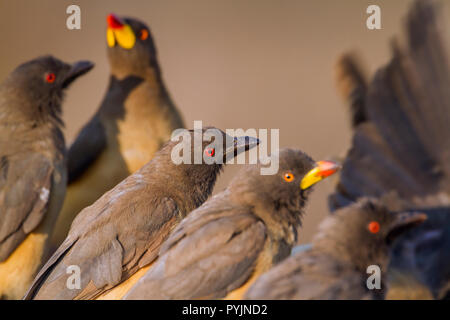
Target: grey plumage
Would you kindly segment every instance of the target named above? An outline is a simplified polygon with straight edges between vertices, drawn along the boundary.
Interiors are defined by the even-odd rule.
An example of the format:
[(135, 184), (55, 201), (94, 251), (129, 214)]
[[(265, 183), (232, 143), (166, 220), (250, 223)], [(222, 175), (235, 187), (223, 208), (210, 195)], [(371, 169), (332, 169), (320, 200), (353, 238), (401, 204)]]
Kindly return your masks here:
[[(40, 299), (94, 299), (127, 279), (141, 268), (149, 264), (156, 258), (161, 244), (167, 237), (170, 231), (191, 211), (202, 204), (209, 196), (223, 164), (176, 164), (172, 161), (171, 154), (173, 147), (177, 145), (177, 141), (170, 141), (159, 151), (150, 162), (109, 191), (93, 204), (79, 213), (73, 223), (66, 239), (38, 274), (26, 297)], [(236, 154), (257, 145), (258, 140), (250, 137), (237, 137), (231, 147), (226, 144), (226, 134), (216, 129), (211, 129), (223, 135), (223, 146), (218, 142), (213, 142), (217, 153), (223, 149), (227, 156)], [(77, 290), (67, 288), (66, 283), (68, 276), (66, 270), (69, 265), (78, 265), (81, 271), (81, 288)], [(211, 143), (204, 141), (200, 151), (203, 155), (203, 149)]]
[[(450, 248), (448, 240), (450, 232), (450, 83), (449, 55), (442, 37), (438, 6), (432, 1), (423, 0), (414, 2), (406, 21), (406, 47), (400, 45), (398, 41), (393, 42), (393, 57), (388, 65), (378, 70), (365, 95), (363, 106), (367, 115), (366, 121), (356, 126), (352, 146), (344, 165), (336, 191), (330, 198), (330, 206), (332, 210), (348, 205), (363, 196), (378, 197), (394, 193), (389, 209), (410, 211), (419, 210), (427, 213), (429, 218), (423, 225), (404, 234), (393, 250), (391, 286), (397, 282), (407, 283), (403, 280), (396, 281), (397, 276), (410, 278), (410, 283), (415, 282), (425, 284), (436, 299), (445, 296), (450, 280), (447, 266), (450, 262)], [(412, 288), (407, 288), (404, 292), (408, 295)], [(398, 286), (395, 292), (403, 291)]]
[[(134, 18), (120, 17), (109, 15), (108, 19), (122, 25), (122, 31), (135, 40), (132, 47), (123, 47), (115, 38), (115, 43), (107, 46), (107, 52), (110, 71), (108, 88), (96, 113), (83, 127), (70, 147), (68, 153), (68, 176), (69, 182), (66, 198), (51, 239), (52, 246), (56, 249), (64, 240), (75, 217), (81, 210), (92, 204), (106, 192), (147, 163), (171, 136), (173, 131), (184, 126), (180, 113), (173, 102), (163, 80), (157, 57), (157, 52), (150, 30), (146, 24)], [(114, 32), (108, 24), (107, 32)]]
[[(267, 270), (274, 264), (288, 256), (297, 238), (297, 231), (300, 226), (304, 206), (311, 189), (301, 190), (299, 186), (305, 174), (315, 167), (313, 160), (301, 151), (290, 149), (282, 149), (279, 156), (279, 172), (271, 176), (260, 175), (260, 165), (248, 165), (234, 178), (226, 190), (212, 198), (199, 208), (192, 212), (172, 233), (161, 249), (159, 257), (149, 270), (130, 290), (123, 299), (215, 299), (224, 297), (238, 299), (256, 276)], [(292, 181), (283, 181), (287, 172), (294, 177)]]
[[(353, 205), (336, 211), (334, 215), (328, 217), (320, 224), (318, 233), (313, 240), (311, 249), (297, 253), (284, 261), (259, 278), (246, 294), (246, 299), (330, 299), (334, 300), (363, 299), (378, 299), (383, 298), (386, 291), (385, 282), (386, 271), (389, 263), (389, 250), (392, 243), (401, 232), (422, 222), (426, 215), (417, 213), (390, 213), (384, 205), (373, 200), (361, 200)], [(366, 284), (368, 277), (367, 268), (372, 265), (378, 266), (381, 271), (381, 289), (369, 289)], [(374, 232), (370, 227), (371, 223), (377, 223), (380, 231)]]
[[(40, 257), (38, 252), (22, 252), (11, 260), (6, 261), (14, 251), (46, 218), (50, 220), (38, 233), (48, 234), (58, 213), (64, 197), (66, 182), (65, 144), (62, 129), (63, 124), (61, 119), (63, 94), (65, 89), (79, 76), (89, 71), (93, 65), (86, 61), (70, 65), (50, 56), (45, 56), (25, 63), (15, 69), (0, 87), (0, 263), (0, 296), (19, 298), (8, 289), (10, 285), (14, 286), (14, 280), (9, 270), (15, 263), (22, 264), (38, 265), (45, 256), (46, 247)], [(18, 275), (24, 279), (35, 276), (32, 270), (22, 265), (25, 274)], [(19, 284), (23, 281), (17, 280), (18, 291), (24, 290)], [(30, 251), (41, 248), (40, 245)], [(27, 253), (33, 256), (27, 258)]]

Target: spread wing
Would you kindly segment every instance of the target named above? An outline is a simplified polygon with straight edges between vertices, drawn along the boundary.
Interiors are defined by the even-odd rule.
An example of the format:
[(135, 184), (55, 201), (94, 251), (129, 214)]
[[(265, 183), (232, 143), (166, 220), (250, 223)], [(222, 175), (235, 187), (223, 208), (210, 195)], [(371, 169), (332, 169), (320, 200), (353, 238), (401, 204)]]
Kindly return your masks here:
[(146, 273), (127, 294), (123, 299), (192, 299), (205, 298), (210, 299), (223, 297), (231, 291), (241, 286), (251, 275), (254, 270), (256, 261), (264, 246), (266, 235), (265, 226), (248, 211), (232, 207), (218, 195), (193, 212), (176, 228), (162, 248), (159, 258)]
[[(420, 226), (407, 232), (397, 241), (392, 254), (391, 269), (396, 274), (414, 274), (429, 285), (436, 297), (442, 296), (450, 277), (445, 268), (450, 262), (446, 239), (450, 233), (450, 72), (448, 60), (448, 52), (441, 37), (441, 26), (438, 11), (433, 1), (415, 1), (407, 20), (407, 45), (405, 49), (394, 43), (393, 57), (388, 65), (378, 71), (367, 91), (364, 101), (361, 105), (365, 107), (366, 120), (356, 127), (351, 149), (343, 166), (339, 183), (334, 194), (330, 196), (329, 203), (332, 211), (351, 203), (364, 196), (379, 197), (392, 191), (406, 201), (406, 209), (420, 210), (428, 214), (428, 220)], [(394, 207), (399, 201), (398, 196), (392, 204), (394, 210), (400, 210)], [(432, 236), (440, 241), (429, 241), (431, 234), (440, 236)], [(410, 247), (416, 248), (412, 255)]]
[(70, 147), (68, 153), (68, 182), (69, 184), (74, 181), (83, 174), (84, 171), (93, 163), (106, 147), (107, 143), (105, 130), (100, 120), (98, 115), (95, 115), (83, 128), (78, 135), (76, 139)]
[(401, 49), (395, 43), (393, 57), (388, 66), (379, 70), (369, 87), (364, 104), (366, 108), (367, 121), (360, 124), (355, 130), (352, 147), (344, 164), (339, 184), (335, 193), (330, 199), (330, 205), (333, 210), (346, 205), (362, 196), (378, 196), (395, 189), (399, 195), (406, 199), (440, 193), (450, 193), (450, 76), (447, 53), (443, 46), (439, 31), (439, 22), (436, 17), (436, 11), (428, 1), (417, 1), (411, 11), (407, 21), (407, 49)]
[[(61, 246), (39, 273), (26, 296), (27, 299), (92, 299), (107, 291), (116, 285), (125, 280), (139, 269), (153, 261), (157, 255), (160, 246), (176, 223), (179, 212), (175, 201), (169, 198), (158, 199), (157, 197), (144, 198), (150, 191), (147, 184), (136, 176), (139, 172), (125, 180), (103, 196), (95, 203), (81, 212), (74, 221), (68, 236)], [(74, 267), (80, 271), (80, 288), (68, 288), (67, 282)]]
[(36, 228), (44, 216), (49, 203), (52, 190), (52, 179), (54, 168), (52, 161), (40, 154), (34, 153), (25, 154), (21, 153), (13, 156), (6, 156), (0, 157), (0, 262), (5, 260), (25, 238), (30, 232)]

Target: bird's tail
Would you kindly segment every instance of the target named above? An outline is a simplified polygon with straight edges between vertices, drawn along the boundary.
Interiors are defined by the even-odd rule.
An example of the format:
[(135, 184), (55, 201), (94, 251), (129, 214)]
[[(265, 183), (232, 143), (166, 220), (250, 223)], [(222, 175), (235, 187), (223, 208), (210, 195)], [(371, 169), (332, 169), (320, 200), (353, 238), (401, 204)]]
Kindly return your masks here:
[[(365, 112), (365, 120), (356, 124), (352, 147), (341, 171), (340, 182), (335, 193), (330, 198), (330, 205), (332, 209), (344, 206), (362, 196), (379, 196), (393, 190), (406, 199), (442, 194), (450, 194), (450, 72), (447, 53), (440, 35), (440, 22), (438, 18), (438, 10), (432, 1), (418, 0), (414, 4), (407, 18), (406, 25), (407, 36), (406, 47), (401, 47), (397, 42), (393, 42), (393, 57), (387, 66), (378, 71), (374, 79), (367, 88), (365, 97), (362, 101), (362, 108)], [(346, 70), (352, 70), (354, 64), (346, 62)], [(355, 74), (353, 70), (345, 74)]]
[(348, 105), (351, 118), (352, 127), (355, 128), (360, 124), (366, 121), (367, 117), (365, 106), (365, 99), (368, 86), (366, 74), (358, 55), (354, 53), (348, 53), (341, 57), (336, 65), (336, 78), (337, 88), (339, 92)]

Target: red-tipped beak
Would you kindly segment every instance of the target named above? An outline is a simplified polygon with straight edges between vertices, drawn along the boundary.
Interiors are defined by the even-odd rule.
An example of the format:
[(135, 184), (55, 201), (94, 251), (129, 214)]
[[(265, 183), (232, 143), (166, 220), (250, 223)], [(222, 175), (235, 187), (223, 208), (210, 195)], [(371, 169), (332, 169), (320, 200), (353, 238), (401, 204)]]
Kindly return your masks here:
[(300, 186), (301, 189), (304, 190), (310, 187), (320, 181), (332, 175), (337, 172), (340, 168), (339, 164), (331, 161), (317, 161), (316, 166), (305, 175), (302, 180)]
[(117, 16), (113, 14), (109, 14), (107, 17), (107, 23), (109, 28), (114, 29), (119, 29), (123, 28), (124, 24), (121, 19), (117, 17)]
[(317, 174), (321, 177), (324, 178), (328, 177), (335, 173), (340, 169), (340, 165), (334, 162), (330, 161), (318, 161), (317, 163), (320, 170)]

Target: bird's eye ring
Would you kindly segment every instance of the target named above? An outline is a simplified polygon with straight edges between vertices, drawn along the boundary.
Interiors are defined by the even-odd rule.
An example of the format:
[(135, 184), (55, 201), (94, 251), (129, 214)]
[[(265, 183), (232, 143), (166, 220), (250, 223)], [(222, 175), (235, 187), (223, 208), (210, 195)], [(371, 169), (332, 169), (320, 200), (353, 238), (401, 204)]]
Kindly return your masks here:
[(294, 175), (291, 173), (286, 173), (284, 176), (284, 180), (287, 182), (292, 182), (294, 179)]
[(374, 221), (373, 221), (368, 224), (368, 228), (369, 232), (373, 233), (374, 234), (378, 233), (380, 229), (380, 224), (378, 222)]
[(144, 41), (145, 40), (148, 38), (149, 34), (148, 30), (144, 29), (141, 29), (139, 38)]
[(55, 81), (56, 77), (54, 73), (48, 73), (46, 76), (46, 81), (49, 83), (53, 83)]
[(206, 149), (205, 150), (205, 155), (209, 157), (213, 157), (215, 153), (215, 148), (208, 148)]

